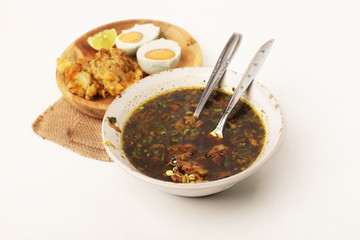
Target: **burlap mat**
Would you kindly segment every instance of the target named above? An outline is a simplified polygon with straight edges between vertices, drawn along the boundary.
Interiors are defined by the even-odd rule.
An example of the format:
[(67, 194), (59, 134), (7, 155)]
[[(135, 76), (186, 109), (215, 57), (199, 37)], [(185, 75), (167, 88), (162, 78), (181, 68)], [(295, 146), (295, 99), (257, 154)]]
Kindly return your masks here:
[(55, 103), (55, 104), (51, 106), (42, 114), (36, 119), (32, 126), (34, 132), (45, 139), (52, 141), (73, 151), (84, 156), (98, 160), (111, 162), (111, 160), (108, 156), (102, 143), (101, 130), (102, 121), (88, 116), (80, 112), (73, 107), (62, 98)]

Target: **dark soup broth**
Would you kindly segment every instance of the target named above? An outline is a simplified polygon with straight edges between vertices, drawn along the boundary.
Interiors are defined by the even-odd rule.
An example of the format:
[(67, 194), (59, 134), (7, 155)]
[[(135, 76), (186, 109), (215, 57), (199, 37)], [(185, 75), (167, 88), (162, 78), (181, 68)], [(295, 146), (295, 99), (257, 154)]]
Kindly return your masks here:
[(212, 181), (230, 176), (245, 170), (254, 162), (261, 153), (265, 140), (265, 127), (262, 120), (256, 111), (246, 102), (240, 100), (230, 115), (224, 128), (224, 138), (220, 139), (209, 135), (218, 123), (223, 112), (227, 105), (231, 95), (217, 90), (213, 92), (206, 104), (199, 118), (192, 117), (204, 88), (186, 88), (173, 90), (157, 96), (147, 101), (138, 107), (126, 122), (123, 133), (123, 148), (132, 165), (146, 175), (157, 179), (182, 183)]

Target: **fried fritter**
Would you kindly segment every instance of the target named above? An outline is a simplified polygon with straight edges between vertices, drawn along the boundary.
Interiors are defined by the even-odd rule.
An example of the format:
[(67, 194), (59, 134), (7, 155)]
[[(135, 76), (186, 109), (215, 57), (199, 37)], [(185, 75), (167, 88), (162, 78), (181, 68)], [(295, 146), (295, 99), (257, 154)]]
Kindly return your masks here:
[(87, 61), (81, 60), (74, 62), (68, 59), (57, 59), (57, 68), (60, 72), (60, 73), (64, 74), (66, 84), (70, 92), (78, 96), (82, 97), (86, 99), (91, 99), (95, 96), (101, 93), (101, 88), (100, 84), (92, 79), (91, 75), (92, 74), (83, 69), (87, 65)]
[(143, 73), (138, 63), (131, 59), (124, 50), (113, 48), (108, 49), (101, 49), (89, 63), (90, 68), (93, 76), (98, 82), (104, 86), (104, 90), (112, 96), (116, 96), (120, 93), (127, 87), (139, 80), (143, 77)]
[(79, 59), (76, 61), (61, 58), (57, 60), (57, 70), (64, 75), (67, 86), (70, 92), (86, 99), (93, 99), (94, 97), (99, 95), (105, 97), (109, 94), (112, 96), (116, 96), (133, 83), (143, 78), (144, 74), (137, 62), (129, 57), (124, 50), (120, 49), (111, 48), (109, 49), (102, 49), (97, 52), (93, 58), (89, 59)]

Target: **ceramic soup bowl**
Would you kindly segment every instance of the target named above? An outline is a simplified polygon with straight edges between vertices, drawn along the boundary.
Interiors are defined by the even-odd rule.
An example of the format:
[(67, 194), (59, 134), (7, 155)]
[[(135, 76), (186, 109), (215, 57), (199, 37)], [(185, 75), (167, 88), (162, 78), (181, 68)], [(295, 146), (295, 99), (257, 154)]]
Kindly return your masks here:
[[(121, 133), (109, 125), (108, 117), (115, 117), (117, 121), (115, 125), (122, 131), (127, 120), (137, 106), (138, 106), (148, 99), (168, 90), (187, 87), (205, 87), (213, 69), (205, 67), (191, 67), (187, 68), (180, 68), (162, 72), (147, 77), (129, 87), (118, 97), (111, 103), (104, 116), (102, 127), (102, 137), (105, 143), (105, 148), (110, 158), (129, 174), (163, 191), (177, 195), (193, 197), (210, 195), (227, 189), (255, 172), (269, 160), (277, 149), (281, 141), (283, 129), (283, 118), (279, 105), (272, 94), (262, 85), (255, 80), (246, 93), (241, 97), (253, 106), (261, 116), (265, 124), (266, 130), (266, 138), (263, 150), (254, 163), (247, 169), (237, 174), (219, 180), (197, 183), (176, 183), (158, 180), (145, 175), (132, 166), (127, 158), (123, 149)], [(241, 78), (241, 74), (228, 70), (221, 81), (219, 88), (231, 94)]]

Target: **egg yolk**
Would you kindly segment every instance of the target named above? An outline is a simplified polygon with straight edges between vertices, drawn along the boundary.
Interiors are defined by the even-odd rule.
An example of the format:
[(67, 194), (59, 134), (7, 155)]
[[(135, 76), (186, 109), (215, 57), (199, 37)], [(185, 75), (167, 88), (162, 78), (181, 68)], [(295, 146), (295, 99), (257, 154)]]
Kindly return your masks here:
[(150, 51), (145, 54), (145, 57), (154, 60), (167, 60), (173, 58), (175, 55), (174, 51), (167, 49), (157, 49)]
[(118, 39), (121, 41), (125, 43), (135, 43), (140, 41), (143, 37), (143, 35), (141, 33), (137, 32), (131, 32), (127, 33), (120, 35)]

